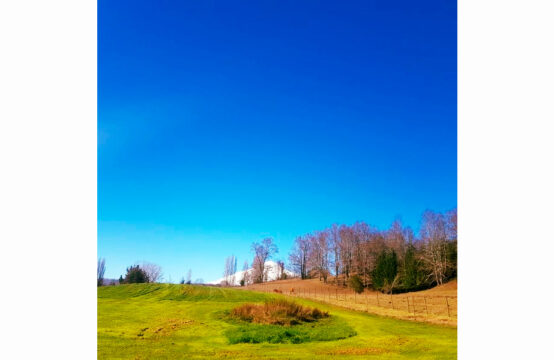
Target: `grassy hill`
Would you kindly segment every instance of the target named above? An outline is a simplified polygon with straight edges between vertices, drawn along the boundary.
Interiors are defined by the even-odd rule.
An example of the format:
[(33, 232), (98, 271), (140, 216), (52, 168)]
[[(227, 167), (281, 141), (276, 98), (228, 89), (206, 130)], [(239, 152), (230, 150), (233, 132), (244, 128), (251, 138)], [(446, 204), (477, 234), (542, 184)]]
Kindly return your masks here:
[(253, 332), (257, 334), (275, 332), (279, 337), (300, 330), (294, 326), (288, 328), (264, 327), (239, 324), (228, 320), (226, 315), (232, 309), (244, 303), (262, 303), (266, 300), (281, 296), (233, 289), (188, 285), (158, 284), (133, 284), (98, 288), (98, 359), (200, 359), (204, 358), (229, 359), (349, 359), (373, 358), (382, 359), (456, 359), (457, 333), (456, 328), (385, 318), (301, 299), (295, 299), (299, 303), (329, 312), (331, 318), (323, 322), (303, 325), (301, 332), (306, 336), (303, 343), (270, 343), (276, 337), (260, 338), (261, 343), (248, 343), (236, 342), (237, 334)]

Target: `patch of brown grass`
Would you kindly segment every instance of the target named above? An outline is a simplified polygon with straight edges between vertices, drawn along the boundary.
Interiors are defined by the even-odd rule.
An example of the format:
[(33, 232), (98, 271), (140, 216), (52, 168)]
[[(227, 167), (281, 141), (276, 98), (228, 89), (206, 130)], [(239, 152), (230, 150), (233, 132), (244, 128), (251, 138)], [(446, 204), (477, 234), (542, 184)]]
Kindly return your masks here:
[(137, 335), (137, 337), (146, 338), (153, 338), (169, 336), (175, 332), (184, 328), (195, 325), (197, 323), (193, 320), (181, 319), (167, 319), (153, 327), (146, 327), (141, 329)]
[(331, 351), (318, 352), (318, 355), (378, 355), (383, 354), (391, 352), (382, 348), (340, 348), (342, 349), (330, 350)]
[[(356, 294), (349, 288), (335, 285), (333, 277), (329, 277), (327, 284), (317, 278), (302, 280), (297, 278), (267, 282), (262, 284), (253, 284), (239, 289), (269, 292), (275, 289), (282, 291), (283, 295), (315, 300), (353, 310), (361, 311), (389, 317), (413, 321), (426, 322), (457, 327), (457, 279), (452, 280), (447, 283), (430, 289), (399, 294), (394, 294), (392, 297), (370, 289), (365, 289), (362, 294)], [(446, 301), (448, 296), (448, 308)]]
[(230, 316), (244, 321), (257, 323), (277, 325), (283, 325), (287, 326), (299, 324), (302, 322), (310, 322), (330, 316), (329, 314), (316, 308), (312, 308), (303, 306), (294, 302), (282, 299), (267, 300), (264, 304), (245, 304), (233, 309)]

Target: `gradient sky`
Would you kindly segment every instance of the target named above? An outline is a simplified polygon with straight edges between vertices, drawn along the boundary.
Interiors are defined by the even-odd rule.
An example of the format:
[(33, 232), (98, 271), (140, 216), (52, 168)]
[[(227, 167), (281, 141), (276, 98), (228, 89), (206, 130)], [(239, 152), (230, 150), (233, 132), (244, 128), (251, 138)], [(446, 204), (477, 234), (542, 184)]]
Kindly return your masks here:
[(398, 218), (417, 231), (423, 210), (445, 211), (457, 206), (456, 1), (140, 1), (98, 1), (98, 256), (106, 258), (106, 278), (118, 278), (128, 265), (145, 260), (161, 264), (166, 278), (176, 282), (191, 268), (193, 279), (213, 280), (222, 277), (225, 256), (238, 255), (240, 269), (244, 260), (251, 260), (250, 243), (271, 235), (279, 246), (278, 258), (286, 260), (295, 236), (324, 228), (335, 222), (350, 224), (360, 219), (383, 230)]

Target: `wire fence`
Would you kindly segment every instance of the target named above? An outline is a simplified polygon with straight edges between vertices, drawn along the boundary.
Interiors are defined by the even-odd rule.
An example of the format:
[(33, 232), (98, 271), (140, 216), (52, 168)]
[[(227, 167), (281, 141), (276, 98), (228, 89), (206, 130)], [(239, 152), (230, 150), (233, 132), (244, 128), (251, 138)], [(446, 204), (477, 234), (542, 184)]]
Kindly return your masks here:
[(282, 284), (263, 283), (247, 286), (248, 290), (260, 291), (268, 293), (277, 293), (290, 296), (320, 301), (347, 308), (375, 313), (383, 313), (385, 309), (387, 314), (397, 314), (404, 318), (412, 318), (418, 320), (436, 322), (437, 318), (443, 318), (447, 321), (457, 321), (457, 296), (447, 295), (416, 294), (412, 293), (388, 295), (377, 292), (365, 292), (358, 294), (348, 288), (333, 286), (289, 286)]

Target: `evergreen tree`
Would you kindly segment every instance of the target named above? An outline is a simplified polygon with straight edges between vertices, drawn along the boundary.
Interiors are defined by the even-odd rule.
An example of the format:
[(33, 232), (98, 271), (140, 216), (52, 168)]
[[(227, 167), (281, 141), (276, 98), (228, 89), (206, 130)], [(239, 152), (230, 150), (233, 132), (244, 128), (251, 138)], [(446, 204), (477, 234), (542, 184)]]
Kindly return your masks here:
[(363, 292), (364, 290), (364, 288), (363, 283), (361, 279), (358, 275), (354, 275), (350, 277), (348, 281), (350, 287), (358, 294)]
[(379, 254), (374, 271), (372, 273), (372, 279), (374, 288), (385, 291), (392, 291), (394, 284), (398, 271), (398, 261), (396, 253), (394, 250), (390, 251), (384, 250)]
[(425, 279), (425, 274), (423, 271), (420, 261), (417, 257), (416, 250), (414, 246), (411, 244), (408, 245), (404, 259), (404, 270), (403, 274), (402, 283), (403, 287), (407, 290), (412, 289), (416, 289), (424, 283)]
[(141, 269), (139, 265), (135, 265), (130, 267), (126, 269), (127, 273), (125, 279), (125, 283), (145, 283), (149, 282), (148, 276), (147, 276), (146, 272), (142, 269)]

